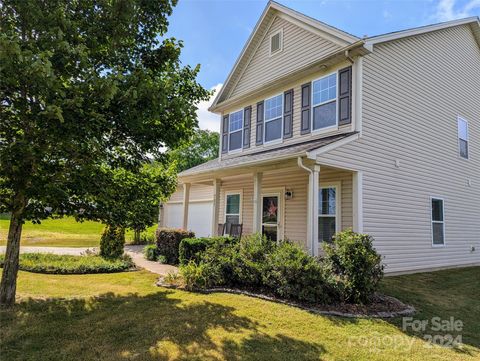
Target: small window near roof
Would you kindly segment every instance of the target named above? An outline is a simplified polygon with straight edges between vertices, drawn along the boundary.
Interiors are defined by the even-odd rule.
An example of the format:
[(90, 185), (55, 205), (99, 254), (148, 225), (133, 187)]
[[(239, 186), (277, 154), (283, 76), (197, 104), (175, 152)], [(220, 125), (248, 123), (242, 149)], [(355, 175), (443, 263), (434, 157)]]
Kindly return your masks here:
[(282, 49), (282, 43), (283, 39), (282, 32), (281, 30), (271, 35), (270, 40), (270, 55), (274, 55), (273, 54), (281, 51)]
[(469, 159), (468, 138), (468, 122), (464, 119), (460, 117), (458, 117), (458, 132), (459, 152), (461, 157), (465, 159)]

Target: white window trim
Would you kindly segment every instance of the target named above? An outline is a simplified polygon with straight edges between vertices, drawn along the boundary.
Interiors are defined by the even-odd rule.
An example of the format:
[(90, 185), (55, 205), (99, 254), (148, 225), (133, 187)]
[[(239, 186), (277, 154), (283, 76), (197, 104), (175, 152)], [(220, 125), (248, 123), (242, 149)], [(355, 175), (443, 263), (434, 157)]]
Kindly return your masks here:
[[(264, 100), (264, 108), (263, 135), (263, 144), (265, 145), (269, 145), (281, 143), (283, 142), (284, 117), (284, 98), (283, 94), (285, 93), (282, 93), (275, 95)], [(265, 105), (267, 100), (269, 100), (277, 97), (281, 95), (282, 103), (282, 113), (280, 119), (281, 117), (281, 131), (280, 138), (269, 141), (266, 141), (266, 125), (267, 123), (277, 119), (279, 118), (275, 118), (267, 120), (266, 117), (266, 107)]]
[[(230, 195), (239, 195), (240, 200), (239, 205), (239, 223), (242, 224), (243, 222), (242, 212), (243, 200), (243, 190), (232, 190), (230, 191), (226, 191), (224, 197), (225, 202), (224, 209), (224, 218), (223, 216), (224, 223), (226, 223), (227, 211), (227, 196)], [(235, 214), (227, 213), (229, 214), (227, 215), (237, 215)]]
[[(244, 109), (242, 108), (235, 111), (234, 111), (229, 114), (228, 135), (228, 154), (232, 154), (239, 153), (243, 151), (243, 144), (244, 138), (243, 140), (244, 134)], [(241, 111), (242, 113), (241, 127), (239, 130), (232, 132), (230, 130), (231, 118), (230, 120), (231, 115)], [(232, 150), (230, 150), (230, 135), (233, 133), (238, 133), (236, 132), (241, 132), (241, 144), (240, 148)]]
[[(429, 205), (430, 215), (431, 223), (430, 221), (431, 231), (431, 242), (432, 248), (442, 248), (446, 247), (446, 223), (445, 206), (445, 202), (444, 198), (435, 196), (431, 196), (430, 199)], [(433, 213), (432, 204), (433, 200), (440, 200), (442, 201), (442, 205), (443, 221), (434, 221), (433, 218)], [(442, 223), (443, 225), (443, 244), (434, 244), (433, 225), (435, 223)]]
[[(328, 183), (323, 183), (319, 185), (319, 194), (320, 196), (322, 189), (335, 188), (336, 194), (336, 201), (335, 208), (336, 206), (335, 219), (335, 233), (340, 233), (342, 228), (341, 209), (342, 201), (341, 182), (332, 182)], [(323, 217), (332, 217), (332, 215), (319, 215), (319, 208), (316, 212), (317, 214), (316, 221), (318, 222), (319, 217), (325, 218)], [(320, 207), (320, 202), (318, 202), (318, 207)]]
[[(283, 51), (283, 28), (281, 28), (281, 29), (271, 34), (269, 38), (269, 57), (271, 57)], [(272, 42), (272, 38), (279, 33), (280, 35), (280, 48), (277, 50), (273, 52), (272, 53), (272, 48), (271, 46)]]
[[(466, 160), (466, 161), (470, 159), (470, 151), (469, 132), (469, 123), (467, 119), (461, 116), (457, 116), (457, 129), (458, 157), (461, 159)], [(467, 140), (466, 138), (467, 146), (467, 156), (466, 158), (461, 155), (460, 148), (460, 134), (458, 130), (459, 124), (460, 121), (464, 121), (466, 125), (467, 129)]]
[(268, 188), (262, 189), (261, 196), (260, 194), (260, 199), (262, 210), (259, 215), (260, 219), (259, 218), (260, 230), (261, 231), (263, 224), (262, 213), (263, 215), (263, 198), (267, 196), (278, 196), (279, 200), (279, 209), (280, 215), (278, 218), (278, 222), (277, 229), (278, 233), (277, 238), (278, 236), (278, 241), (285, 239), (285, 201), (284, 203), (285, 197), (285, 187), (278, 188)]
[[(318, 78), (311, 81), (311, 134), (314, 135), (325, 133), (334, 129), (338, 129), (338, 94), (339, 78), (338, 71), (335, 71)], [(336, 88), (337, 86), (336, 96), (334, 100), (329, 100), (324, 102), (322, 102), (315, 104), (313, 100), (314, 98), (313, 85), (314, 83), (335, 74), (336, 76)], [(333, 102), (334, 101), (336, 102), (335, 112), (336, 124), (325, 128), (314, 129), (313, 124), (314, 126), (314, 108), (319, 106)]]

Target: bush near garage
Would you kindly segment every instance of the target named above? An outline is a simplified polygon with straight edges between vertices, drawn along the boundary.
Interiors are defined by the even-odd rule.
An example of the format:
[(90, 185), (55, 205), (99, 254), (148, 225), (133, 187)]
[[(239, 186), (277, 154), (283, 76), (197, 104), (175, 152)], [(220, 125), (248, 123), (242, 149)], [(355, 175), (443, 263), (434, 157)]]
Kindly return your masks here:
[(195, 234), (192, 232), (179, 229), (159, 228), (156, 232), (156, 243), (158, 250), (158, 254), (164, 256), (167, 264), (171, 264), (176, 265), (179, 261), (179, 251), (180, 243), (183, 239), (188, 238), (194, 238)]

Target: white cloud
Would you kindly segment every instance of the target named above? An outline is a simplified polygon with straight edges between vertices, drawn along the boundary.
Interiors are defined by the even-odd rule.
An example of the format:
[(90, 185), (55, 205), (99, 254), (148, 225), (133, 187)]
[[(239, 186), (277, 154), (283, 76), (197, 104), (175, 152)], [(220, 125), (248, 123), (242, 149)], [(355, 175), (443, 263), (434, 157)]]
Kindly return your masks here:
[(220, 116), (208, 111), (208, 109), (212, 104), (216, 96), (220, 90), (223, 84), (218, 84), (213, 87), (209, 90), (214, 90), (214, 94), (210, 98), (208, 101), (203, 101), (198, 104), (197, 116), (199, 123), (199, 127), (202, 129), (206, 129), (214, 131), (219, 132), (220, 126)]
[(480, 0), (470, 0), (462, 6), (457, 3), (457, 0), (440, 0), (437, 6), (436, 11), (433, 17), (436, 21), (448, 21), (468, 17), (474, 15), (472, 11), (476, 9), (480, 9)]

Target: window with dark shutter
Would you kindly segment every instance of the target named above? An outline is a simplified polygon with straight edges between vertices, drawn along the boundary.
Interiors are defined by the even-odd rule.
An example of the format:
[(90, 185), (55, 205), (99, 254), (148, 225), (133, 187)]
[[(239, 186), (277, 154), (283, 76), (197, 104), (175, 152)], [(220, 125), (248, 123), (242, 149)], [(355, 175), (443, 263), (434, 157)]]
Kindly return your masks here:
[(250, 139), (251, 119), (251, 114), (252, 108), (251, 106), (244, 108), (244, 117), (243, 138), (243, 147), (244, 149), (250, 147)]
[(301, 106), (301, 135), (311, 133), (311, 129), (310, 125), (311, 121), (310, 115), (311, 109), (311, 82), (306, 84), (302, 85), (301, 90), (302, 95)]
[(222, 127), (222, 153), (227, 153), (228, 151), (228, 141), (229, 121), (229, 116), (228, 114), (223, 116)]
[(243, 109), (232, 113), (229, 116), (229, 124), (228, 151), (242, 150), (243, 140), (243, 118), (244, 120), (243, 113)]
[(258, 103), (257, 102), (256, 125), (256, 145), (260, 145), (263, 144), (263, 132), (264, 112), (264, 102), (262, 101)]
[(351, 124), (352, 119), (351, 115), (352, 101), (352, 67), (348, 67), (339, 71), (339, 76), (338, 99), (339, 105), (338, 109), (339, 115), (338, 113), (339, 118), (338, 125), (344, 125)]
[(293, 96), (294, 92), (292, 88), (284, 93), (284, 123), (283, 138), (291, 138), (293, 135)]

